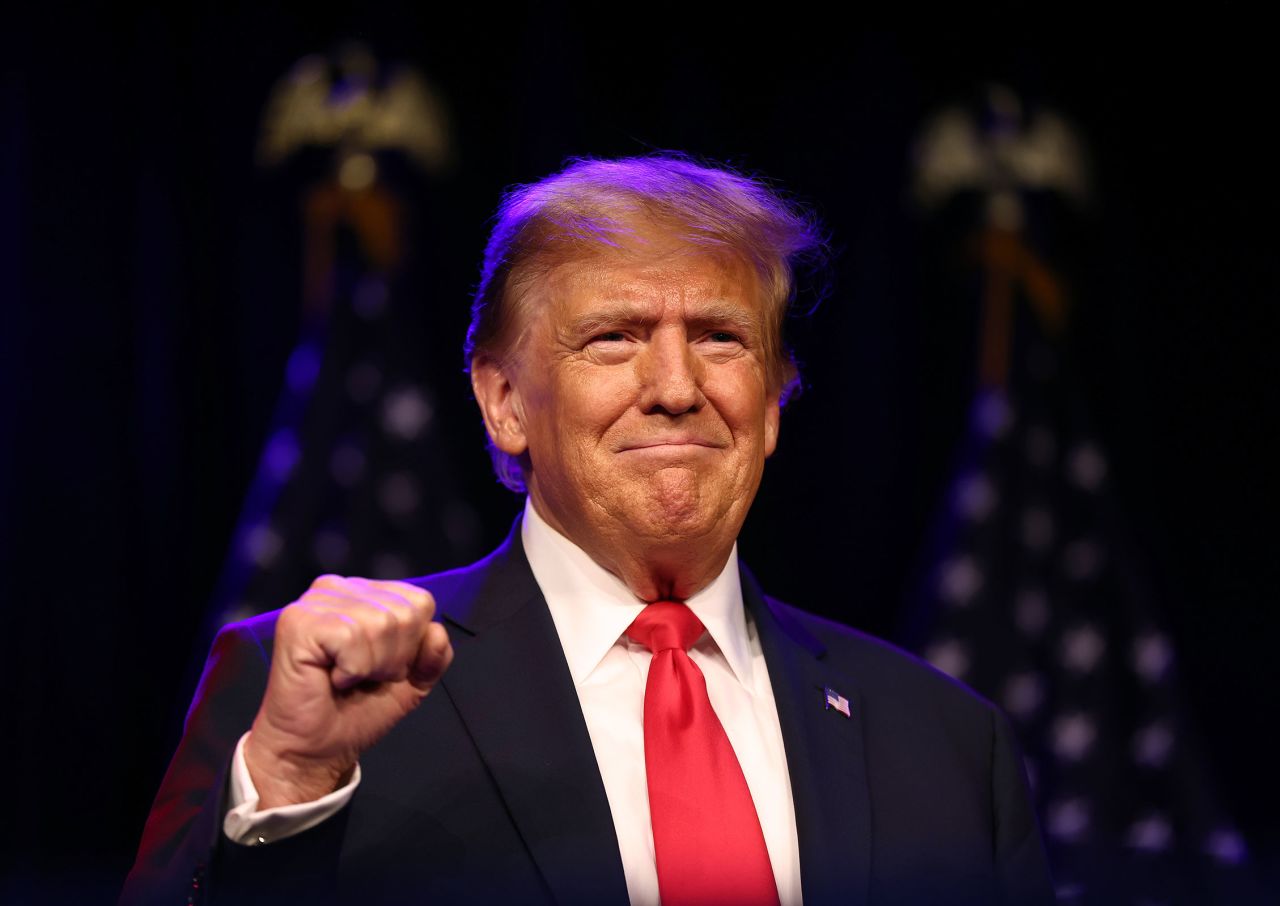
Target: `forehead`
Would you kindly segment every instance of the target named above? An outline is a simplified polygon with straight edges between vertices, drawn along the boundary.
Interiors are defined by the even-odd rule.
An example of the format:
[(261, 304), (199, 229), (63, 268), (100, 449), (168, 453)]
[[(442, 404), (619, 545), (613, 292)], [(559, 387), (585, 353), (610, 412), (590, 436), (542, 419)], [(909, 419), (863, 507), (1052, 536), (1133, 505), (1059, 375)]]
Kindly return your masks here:
[(673, 304), (687, 309), (702, 307), (733, 307), (759, 318), (763, 316), (763, 296), (755, 270), (738, 255), (726, 250), (671, 243), (618, 249), (597, 247), (553, 266), (532, 283), (526, 294), (525, 317), (555, 319), (593, 309), (622, 307), (643, 310), (669, 309)]

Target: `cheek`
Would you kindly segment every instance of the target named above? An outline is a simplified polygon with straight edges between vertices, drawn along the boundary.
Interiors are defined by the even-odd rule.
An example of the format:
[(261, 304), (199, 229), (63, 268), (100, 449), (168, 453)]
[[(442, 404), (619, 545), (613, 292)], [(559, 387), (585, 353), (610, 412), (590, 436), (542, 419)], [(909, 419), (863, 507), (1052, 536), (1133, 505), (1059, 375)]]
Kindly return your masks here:
[(632, 381), (624, 374), (625, 368), (615, 367), (567, 376), (557, 401), (556, 422), (565, 427), (572, 425), (575, 432), (583, 436), (601, 435), (624, 417), (634, 401), (635, 395)]
[(724, 380), (708, 382), (704, 390), (734, 434), (743, 439), (751, 439), (764, 444), (768, 410), (768, 404), (764, 389), (763, 377), (752, 370), (744, 374), (727, 375)]

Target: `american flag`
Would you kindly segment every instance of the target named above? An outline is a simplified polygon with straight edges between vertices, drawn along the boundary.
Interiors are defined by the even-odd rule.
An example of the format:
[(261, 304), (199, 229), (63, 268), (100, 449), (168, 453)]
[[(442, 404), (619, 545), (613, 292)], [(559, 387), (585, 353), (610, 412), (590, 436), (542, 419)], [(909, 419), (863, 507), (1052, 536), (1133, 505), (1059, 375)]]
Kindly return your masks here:
[(213, 607), (213, 623), (220, 624), (286, 605), (323, 572), (397, 579), (468, 561), (478, 552), (479, 520), (453, 479), (447, 448), (439, 434), (434, 395), (414, 357), (412, 320), (400, 311), (410, 300), (395, 297), (394, 282), (380, 274), (365, 272), (346, 291), (338, 293), (332, 318), (307, 330), (290, 355), (275, 415), (229, 551)]
[(974, 251), (983, 290), (978, 390), (971, 402), (968, 434), (933, 532), (903, 642), (1005, 709), (1018, 732), (1061, 903), (1261, 903), (1244, 839), (1221, 806), (1195, 731), (1179, 695), (1176, 652), (1142, 553), (1119, 512), (1112, 486), (1117, 477), (1078, 392), (1063, 343), (1068, 299), (1044, 246), (1074, 231), (1067, 212), (1088, 210), (1093, 192), (1085, 140), (1065, 114), (993, 83), (973, 103), (948, 106), (925, 122), (915, 149), (914, 195), (918, 207), (940, 230), (948, 261), (962, 244)]
[(938, 523), (907, 641), (934, 665), (999, 704), (1011, 716), (1021, 741), (1061, 903), (1246, 903), (1258, 901), (1245, 841), (1219, 804), (1192, 725), (1179, 699), (1176, 650), (1144, 573), (1143, 558), (1124, 527), (1112, 493), (1113, 470), (1057, 350), (1026, 319), (1011, 346), (1007, 382), (986, 385), (973, 400), (968, 438)]
[(825, 689), (826, 709), (833, 709), (847, 717), (851, 717), (850, 705), (848, 699), (829, 687)]
[(285, 368), (275, 414), (227, 556), (208, 620), (212, 627), (289, 604), (319, 575), (327, 572), (390, 580), (437, 570), (476, 558), (480, 543), (480, 521), (455, 477), (429, 361), (442, 350), (455, 362), (457, 342), (432, 339), (420, 263), (402, 252), (424, 244), (409, 226), (424, 219), (411, 202), (421, 194), (403, 190), (405, 167), (396, 165), (395, 154), (369, 151), (344, 157), (337, 151), (332, 176), (301, 191), (305, 256), (299, 302), (304, 313), (300, 335)]

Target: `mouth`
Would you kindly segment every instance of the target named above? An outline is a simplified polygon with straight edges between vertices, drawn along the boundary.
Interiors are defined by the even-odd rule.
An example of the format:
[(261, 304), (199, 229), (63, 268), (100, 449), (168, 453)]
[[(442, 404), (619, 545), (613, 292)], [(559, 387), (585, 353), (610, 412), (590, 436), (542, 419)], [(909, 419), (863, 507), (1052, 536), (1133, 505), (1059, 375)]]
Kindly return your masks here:
[(674, 448), (683, 448), (698, 447), (712, 449), (720, 448), (725, 445), (704, 438), (688, 436), (663, 436), (639, 441), (634, 441), (625, 443), (619, 447), (620, 452), (657, 449), (669, 447)]
[(688, 456), (708, 453), (724, 448), (724, 444), (700, 438), (666, 437), (627, 443), (619, 448), (618, 453), (658, 456)]

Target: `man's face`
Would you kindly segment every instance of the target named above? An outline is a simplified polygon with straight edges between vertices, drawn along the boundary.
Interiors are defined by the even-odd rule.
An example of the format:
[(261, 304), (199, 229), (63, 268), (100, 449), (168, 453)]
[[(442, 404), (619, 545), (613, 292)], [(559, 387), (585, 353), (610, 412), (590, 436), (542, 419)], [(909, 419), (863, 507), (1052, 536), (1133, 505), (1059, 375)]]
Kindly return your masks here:
[(668, 549), (694, 544), (727, 553), (757, 490), (765, 459), (775, 448), (779, 423), (779, 393), (768, 385), (764, 345), (765, 316), (754, 269), (736, 259), (686, 249), (637, 256), (613, 253), (562, 265), (533, 287), (526, 301), (524, 333), (504, 374), (509, 385), (502, 416), (488, 419), (496, 444), (515, 456), (527, 451), (532, 467), (526, 477), (535, 507), (552, 525), (604, 563), (609, 551)]

